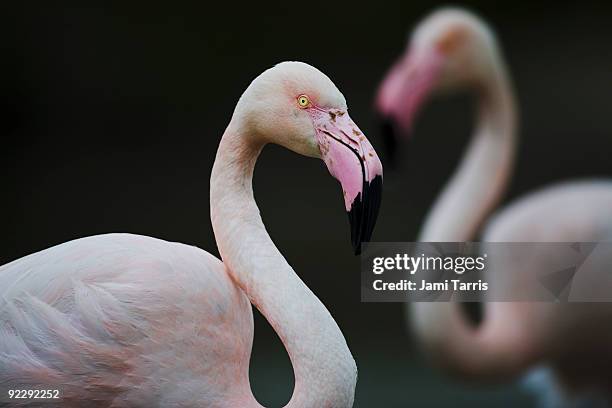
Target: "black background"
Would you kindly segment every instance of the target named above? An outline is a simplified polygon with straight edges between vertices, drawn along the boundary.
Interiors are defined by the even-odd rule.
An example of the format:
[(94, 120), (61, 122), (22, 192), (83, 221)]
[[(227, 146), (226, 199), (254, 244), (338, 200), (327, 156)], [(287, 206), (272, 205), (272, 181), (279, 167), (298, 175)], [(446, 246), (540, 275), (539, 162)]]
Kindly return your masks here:
[[(71, 239), (104, 232), (127, 231), (195, 245), (217, 254), (209, 218), (209, 176), (217, 144), (241, 93), (258, 73), (282, 60), (301, 60), (316, 66), (331, 77), (347, 98), (351, 115), (383, 157), (384, 150), (372, 117), (372, 100), (377, 84), (389, 65), (404, 47), (409, 28), (435, 6), (432, 2), (402, 0), (391, 2), (341, 2), (288, 1), (276, 4), (225, 2), (84, 2), (5, 2), (1, 15), (0, 120), (0, 223), (2, 230), (0, 264)], [(255, 193), (270, 235), (304, 281), (325, 303), (344, 332), (360, 368), (356, 407), (437, 406), (464, 404), (471, 406), (514, 406), (529, 401), (517, 386), (479, 388), (453, 383), (426, 365), (406, 331), (401, 304), (360, 304), (358, 259), (350, 251), (349, 231), (339, 188), (320, 161), (303, 158), (273, 145), (265, 150), (256, 169)], [(521, 142), (515, 175), (509, 191), (509, 199), (559, 179), (612, 175), (612, 113), (609, 102), (612, 95), (612, 8), (583, 2), (572, 5), (498, 1), (466, 4), (489, 20), (499, 35), (517, 90), (521, 111)], [(419, 225), (440, 187), (452, 172), (471, 130), (474, 99), (467, 94), (435, 99), (419, 116), (412, 140), (401, 148), (401, 164), (395, 173), (386, 172), (382, 208), (373, 241), (414, 241)], [(265, 321), (258, 315), (251, 375), (255, 394), (265, 405), (280, 406), (292, 393), (292, 370), (282, 346)]]

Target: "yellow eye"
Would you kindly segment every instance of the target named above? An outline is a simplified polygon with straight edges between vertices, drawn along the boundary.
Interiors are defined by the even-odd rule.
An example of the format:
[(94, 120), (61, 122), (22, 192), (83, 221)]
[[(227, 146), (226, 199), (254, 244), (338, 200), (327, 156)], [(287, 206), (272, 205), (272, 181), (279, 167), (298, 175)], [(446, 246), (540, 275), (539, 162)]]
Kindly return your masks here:
[(310, 101), (308, 97), (305, 95), (300, 95), (297, 99), (299, 107), (305, 108), (309, 106), (310, 105)]

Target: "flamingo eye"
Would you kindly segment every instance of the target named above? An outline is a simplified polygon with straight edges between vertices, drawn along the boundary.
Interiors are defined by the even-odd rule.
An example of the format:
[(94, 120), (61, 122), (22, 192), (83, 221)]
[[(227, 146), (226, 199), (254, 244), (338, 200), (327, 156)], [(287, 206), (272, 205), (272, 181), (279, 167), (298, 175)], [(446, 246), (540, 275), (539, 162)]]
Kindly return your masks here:
[(309, 98), (305, 95), (300, 95), (297, 99), (298, 105), (302, 108), (306, 108), (310, 106), (310, 102)]

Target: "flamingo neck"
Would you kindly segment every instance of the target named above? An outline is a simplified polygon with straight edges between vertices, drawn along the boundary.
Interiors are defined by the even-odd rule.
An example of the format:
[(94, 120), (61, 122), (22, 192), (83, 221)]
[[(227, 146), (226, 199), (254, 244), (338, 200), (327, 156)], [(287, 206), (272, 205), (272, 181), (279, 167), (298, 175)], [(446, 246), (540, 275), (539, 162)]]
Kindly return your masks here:
[(516, 147), (516, 110), (514, 97), (506, 70), (500, 58), (495, 58), (494, 68), (491, 75), (478, 81), (475, 87), (478, 93), (477, 123), (470, 143), (455, 173), (443, 190), (427, 217), (419, 239), (423, 241), (466, 241), (473, 240), (487, 215), (493, 210), (501, 198), (510, 179)]
[[(279, 336), (289, 355), (295, 375), (295, 389), (287, 407), (352, 407), (356, 382), (356, 366), (345, 340), (337, 324), (325, 307), (296, 274), (273, 243), (265, 228), (253, 195), (252, 180), (255, 163), (263, 147), (263, 143), (253, 141), (237, 120), (233, 119), (221, 140), (211, 175), (211, 219), (220, 254), (232, 278), (269, 322)], [(250, 393), (252, 406), (259, 406)]]
[[(508, 182), (512, 168), (516, 145), (515, 129), (516, 125), (515, 103), (509, 80), (501, 60), (497, 59), (493, 75), (479, 82), (477, 89), (479, 93), (476, 129), (469, 146), (456, 172), (441, 194), (427, 218), (420, 236), (420, 241), (457, 242), (473, 240), (487, 215), (491, 212), (501, 197)], [(516, 351), (517, 344), (515, 326), (508, 324), (508, 318), (492, 318), (491, 303), (487, 303), (483, 322), (477, 327), (470, 326), (458, 302), (434, 302), (430, 303), (414, 303), (411, 312), (415, 330), (441, 364), (454, 371), (473, 378), (507, 378), (520, 372), (529, 364), (529, 356), (517, 356)]]

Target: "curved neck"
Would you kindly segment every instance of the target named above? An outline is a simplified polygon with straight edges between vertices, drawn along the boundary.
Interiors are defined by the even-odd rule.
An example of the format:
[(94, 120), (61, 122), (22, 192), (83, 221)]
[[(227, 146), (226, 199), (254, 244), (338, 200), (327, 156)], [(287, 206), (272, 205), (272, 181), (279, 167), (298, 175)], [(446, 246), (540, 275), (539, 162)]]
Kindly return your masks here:
[[(508, 77), (501, 61), (497, 58), (493, 75), (480, 82), (477, 88), (479, 94), (476, 129), (469, 146), (456, 172), (439, 197), (428, 215), (419, 240), (434, 242), (459, 242), (473, 240), (486, 217), (493, 210), (504, 191), (510, 177), (516, 146), (516, 118), (515, 103)], [(495, 303), (487, 303), (483, 323), (478, 327), (471, 327), (457, 302), (436, 302), (432, 303), (414, 303), (410, 312), (415, 329), (421, 339), (438, 361), (448, 369), (467, 377), (484, 378), (505, 378), (515, 375), (531, 363), (531, 354), (516, 352), (524, 342), (520, 338), (520, 331), (513, 326), (514, 316), (502, 314), (513, 308), (497, 307)]]
[(516, 110), (514, 97), (505, 68), (497, 58), (491, 75), (480, 81), (476, 87), (478, 94), (477, 123), (470, 143), (455, 173), (443, 190), (427, 217), (419, 237), (419, 241), (466, 241), (473, 240), (487, 215), (492, 211), (502, 197), (511, 175), (516, 145)]
[[(342, 333), (327, 309), (294, 272), (272, 241), (265, 228), (253, 196), (252, 179), (255, 163), (264, 144), (251, 140), (242, 126), (234, 118), (222, 137), (211, 175), (211, 219), (220, 254), (232, 278), (265, 317), (279, 336), (291, 359), (295, 377), (295, 388), (288, 407), (320, 407), (325, 406), (352, 407), (356, 382), (356, 366)], [(252, 406), (259, 406), (250, 393)]]

